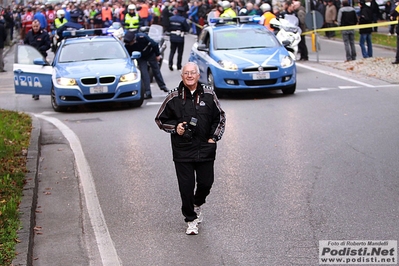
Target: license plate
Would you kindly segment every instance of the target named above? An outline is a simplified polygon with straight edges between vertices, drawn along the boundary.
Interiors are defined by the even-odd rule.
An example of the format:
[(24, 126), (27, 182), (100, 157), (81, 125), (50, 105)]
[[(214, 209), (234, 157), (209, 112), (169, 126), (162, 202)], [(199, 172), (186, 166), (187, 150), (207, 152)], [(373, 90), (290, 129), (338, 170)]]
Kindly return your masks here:
[(93, 86), (95, 87), (90, 87), (90, 93), (92, 94), (103, 93), (107, 93), (108, 91), (108, 87), (106, 86)]
[(253, 74), (253, 79), (256, 80), (265, 79), (269, 79), (270, 77), (270, 73), (266, 72), (261, 72), (263, 73), (257, 73)]

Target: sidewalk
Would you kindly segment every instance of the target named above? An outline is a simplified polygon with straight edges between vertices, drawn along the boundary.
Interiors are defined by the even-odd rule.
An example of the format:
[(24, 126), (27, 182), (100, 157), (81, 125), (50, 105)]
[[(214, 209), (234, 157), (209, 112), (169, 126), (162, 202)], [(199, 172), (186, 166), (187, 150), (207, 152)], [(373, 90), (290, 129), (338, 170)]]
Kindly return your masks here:
[(79, 179), (75, 171), (75, 158), (67, 140), (55, 126), (32, 115), (33, 126), (30, 146), (28, 150), (28, 159), (27, 166), (29, 171), (23, 197), (20, 208), (21, 213), (22, 229), (19, 233), (19, 242), (16, 248), (17, 256), (12, 265), (90, 265), (89, 257), (85, 247), (84, 213), (83, 213)]

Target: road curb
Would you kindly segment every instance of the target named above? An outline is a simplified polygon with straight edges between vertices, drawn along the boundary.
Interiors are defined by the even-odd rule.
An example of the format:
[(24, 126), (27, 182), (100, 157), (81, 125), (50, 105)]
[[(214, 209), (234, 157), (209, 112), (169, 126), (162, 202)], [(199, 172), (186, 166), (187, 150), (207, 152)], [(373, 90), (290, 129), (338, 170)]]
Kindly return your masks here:
[(28, 172), (26, 173), (25, 178), (26, 183), (23, 189), (23, 196), (19, 207), (20, 214), (21, 228), (18, 232), (18, 238), (20, 242), (16, 244), (16, 257), (13, 261), (12, 266), (19, 266), (32, 265), (33, 244), (34, 240), (35, 215), (35, 211), (37, 203), (38, 193), (38, 169), (40, 153), (41, 128), (39, 119), (33, 115), (31, 115), (32, 121), (32, 127), (30, 140), (30, 144), (28, 150), (26, 167)]

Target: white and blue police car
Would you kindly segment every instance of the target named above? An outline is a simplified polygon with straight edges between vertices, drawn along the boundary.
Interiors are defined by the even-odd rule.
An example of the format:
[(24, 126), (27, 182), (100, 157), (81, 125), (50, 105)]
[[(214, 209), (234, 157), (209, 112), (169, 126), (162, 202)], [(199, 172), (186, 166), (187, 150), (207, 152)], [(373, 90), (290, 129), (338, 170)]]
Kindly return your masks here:
[(226, 18), (218, 18), (210, 19), (210, 25), (204, 28), (198, 40), (193, 46), (190, 53), (189, 61), (197, 63), (200, 69), (200, 82), (211, 85), (217, 93), (224, 92), (255, 90), (281, 90), (285, 94), (293, 94), (296, 89), (296, 67), (295, 62), (290, 56), (288, 52), (282, 44), (278, 41), (273, 32), (269, 31), (265, 26), (258, 24), (259, 17), (253, 16), (244, 16), (246, 17)]
[(50, 95), (53, 109), (58, 112), (67, 110), (69, 106), (93, 103), (116, 102), (123, 102), (132, 107), (138, 107), (142, 105), (144, 98), (144, 92), (141, 87), (140, 73), (132, 60), (140, 57), (140, 52), (135, 52), (130, 56), (123, 43), (113, 36), (99, 34), (93, 30), (64, 31), (64, 38), (56, 52), (50, 65), (34, 47), (27, 45), (17, 45), (13, 67), (14, 75), (14, 85), (16, 94)]

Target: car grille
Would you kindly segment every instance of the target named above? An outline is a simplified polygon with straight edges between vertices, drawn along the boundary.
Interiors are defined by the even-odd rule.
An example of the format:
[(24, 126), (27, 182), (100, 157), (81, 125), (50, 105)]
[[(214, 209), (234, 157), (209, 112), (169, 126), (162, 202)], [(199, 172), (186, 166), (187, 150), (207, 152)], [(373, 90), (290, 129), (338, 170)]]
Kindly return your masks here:
[(274, 66), (265, 66), (267, 67), (262, 67), (262, 70), (260, 71), (259, 67), (256, 67), (246, 68), (241, 71), (244, 73), (254, 72), (271, 71), (277, 71), (278, 69), (278, 67)]
[(245, 80), (245, 84), (248, 86), (255, 86), (268, 85), (272, 85), (276, 83), (277, 81), (277, 79), (267, 79), (263, 80)]
[(84, 85), (88, 86), (93, 85), (100, 84), (104, 85), (105, 84), (111, 84), (115, 82), (115, 76), (103, 76), (98, 78), (96, 77), (91, 77), (81, 78), (81, 83)]
[(83, 95), (86, 100), (96, 100), (111, 99), (113, 98), (115, 94), (113, 93), (107, 93), (103, 94), (95, 94), (87, 95)]

